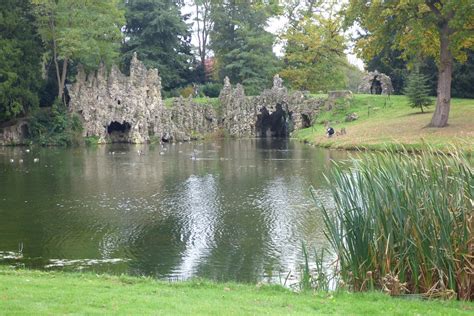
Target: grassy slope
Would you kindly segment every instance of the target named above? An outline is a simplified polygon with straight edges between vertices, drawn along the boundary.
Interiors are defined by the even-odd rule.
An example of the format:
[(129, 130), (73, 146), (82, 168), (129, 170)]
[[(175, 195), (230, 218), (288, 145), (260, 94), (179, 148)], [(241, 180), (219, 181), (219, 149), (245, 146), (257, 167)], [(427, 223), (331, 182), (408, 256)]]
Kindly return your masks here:
[(379, 293), (360, 293), (356, 294), (342, 293), (333, 295), (327, 294), (293, 293), (280, 287), (272, 286), (257, 287), (252, 285), (232, 284), (217, 284), (204, 281), (194, 281), (178, 283), (158, 282), (152, 279), (86, 274), (51, 273), (34, 271), (19, 271), (0, 269), (0, 314), (28, 314), (32, 312), (41, 314), (90, 313), (185, 315), (297, 315), (320, 314), (359, 315), (468, 315), (474, 313), (474, 304), (469, 302), (443, 301), (427, 301), (395, 299)]
[[(420, 149), (425, 142), (436, 149), (448, 151), (450, 144), (455, 144), (469, 152), (474, 152), (474, 99), (453, 99), (451, 109), (448, 128), (426, 128), (430, 121), (434, 110), (434, 105), (429, 108), (427, 112), (422, 115), (418, 109), (413, 109), (408, 106), (406, 96), (391, 96), (389, 100), (384, 96), (364, 95), (355, 95), (349, 108), (324, 112), (317, 119), (317, 123), (314, 127), (298, 131), (295, 136), (300, 139), (318, 145), (326, 147), (350, 149), (358, 147), (365, 147), (369, 149), (379, 149), (389, 146), (397, 146), (403, 143), (407, 148)], [(342, 136), (338, 136), (328, 139), (325, 135), (324, 121), (328, 121), (337, 131), (345, 126), (347, 134)], [(349, 123), (344, 122), (345, 114), (355, 112), (359, 115), (359, 120)], [(371, 107), (369, 114), (367, 109)]]

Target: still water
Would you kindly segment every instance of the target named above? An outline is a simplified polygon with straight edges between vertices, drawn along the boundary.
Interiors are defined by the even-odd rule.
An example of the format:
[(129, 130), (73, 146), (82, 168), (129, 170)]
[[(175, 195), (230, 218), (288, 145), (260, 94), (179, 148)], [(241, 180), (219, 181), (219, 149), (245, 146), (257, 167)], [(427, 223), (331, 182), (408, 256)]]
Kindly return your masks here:
[(145, 275), (166, 279), (184, 279), (196, 277), (247, 282), (265, 281), (278, 282), (288, 274), (296, 276), (303, 259), (301, 247), (303, 241), (310, 249), (327, 247), (320, 210), (316, 207), (309, 190), (312, 185), (319, 201), (330, 206), (331, 201), (323, 174), (331, 168), (331, 160), (343, 160), (348, 158), (345, 152), (317, 149), (289, 140), (254, 139), (217, 141), (213, 142), (140, 146), (120, 144), (87, 148), (0, 148), (0, 263), (46, 269), (84, 269), (119, 274)]

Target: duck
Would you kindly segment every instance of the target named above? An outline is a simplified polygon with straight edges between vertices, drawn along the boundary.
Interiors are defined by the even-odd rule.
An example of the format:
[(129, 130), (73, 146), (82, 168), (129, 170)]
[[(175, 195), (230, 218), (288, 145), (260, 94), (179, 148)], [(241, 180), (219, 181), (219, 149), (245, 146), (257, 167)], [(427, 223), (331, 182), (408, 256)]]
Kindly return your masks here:
[(39, 162), (39, 158), (34, 158), (34, 160), (32, 160), (36, 163)]

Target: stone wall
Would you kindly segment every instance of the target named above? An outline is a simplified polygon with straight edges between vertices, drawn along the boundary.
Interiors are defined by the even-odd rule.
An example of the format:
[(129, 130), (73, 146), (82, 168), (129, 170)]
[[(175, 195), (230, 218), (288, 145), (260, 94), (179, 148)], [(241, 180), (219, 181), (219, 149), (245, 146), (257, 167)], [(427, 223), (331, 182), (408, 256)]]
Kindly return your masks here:
[(13, 145), (24, 145), (28, 143), (28, 138), (30, 135), (28, 123), (27, 119), (20, 119), (12, 121), (0, 125), (0, 146)]
[[(198, 133), (203, 134), (213, 132), (217, 127), (217, 120), (212, 107), (194, 104), (191, 100), (178, 99), (171, 109), (165, 107), (161, 95), (161, 80), (156, 69), (147, 70), (143, 63), (138, 60), (134, 53), (130, 67), (130, 76), (123, 75), (115, 65), (108, 74), (103, 65), (96, 73), (88, 75), (80, 68), (76, 80), (69, 89), (70, 101), (70, 111), (78, 114), (82, 119), (84, 130), (84, 137), (94, 136), (99, 137), (99, 144), (117, 140), (133, 143), (144, 143), (149, 141), (154, 137), (177, 141), (188, 140)], [(121, 138), (113, 136), (119, 133)]]
[[(221, 129), (233, 137), (249, 137), (271, 135), (283, 136), (270, 127), (276, 122), (285, 123), (285, 133), (312, 124), (311, 120), (324, 102), (322, 99), (311, 99), (300, 92), (289, 93), (283, 85), (279, 75), (275, 75), (272, 89), (264, 90), (260, 96), (246, 96), (243, 88), (239, 83), (234, 88), (226, 77), (219, 99), (221, 105), (219, 112), (210, 105), (196, 104), (192, 99), (176, 98), (170, 108), (165, 107), (161, 95), (161, 80), (156, 69), (147, 70), (134, 54), (130, 68), (130, 76), (125, 76), (114, 66), (108, 75), (105, 67), (101, 67), (97, 72), (88, 76), (80, 69), (74, 84), (69, 87), (70, 103), (70, 110), (82, 118), (84, 130), (84, 137), (94, 136), (99, 138), (99, 143), (119, 141), (134, 143), (145, 143), (155, 138), (167, 141), (186, 141)], [(280, 110), (276, 111), (279, 103)]]
[(219, 97), (220, 102), (223, 110), (222, 117), (222, 126), (231, 136), (240, 137), (271, 136), (272, 132), (265, 129), (267, 128), (258, 123), (267, 116), (271, 119), (272, 114), (277, 113), (277, 105), (281, 106), (285, 116), (290, 126), (288, 132), (313, 124), (312, 120), (324, 103), (324, 99), (318, 99), (310, 98), (302, 92), (298, 91), (291, 93), (283, 86), (282, 80), (277, 74), (273, 81), (273, 87), (264, 91), (258, 96), (246, 96), (243, 87), (238, 83), (234, 89), (226, 77), (223, 88)]

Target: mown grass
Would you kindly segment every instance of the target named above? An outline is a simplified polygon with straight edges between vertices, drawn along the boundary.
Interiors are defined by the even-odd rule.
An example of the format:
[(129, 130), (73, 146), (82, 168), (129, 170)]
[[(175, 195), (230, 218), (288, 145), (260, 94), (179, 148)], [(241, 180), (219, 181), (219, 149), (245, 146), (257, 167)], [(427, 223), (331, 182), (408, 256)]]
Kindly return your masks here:
[(196, 280), (192, 281), (173, 283), (162, 282), (147, 278), (123, 277), (74, 273), (44, 272), (21, 270), (0, 269), (0, 314), (127, 314), (140, 315), (147, 314), (170, 315), (307, 315), (314, 314), (361, 315), (473, 315), (474, 303), (451, 301), (428, 301), (395, 299), (380, 293), (295, 293), (278, 286), (260, 286), (229, 283), (222, 284)]
[[(442, 128), (427, 128), (434, 110), (434, 106), (429, 107), (423, 114), (418, 110), (410, 107), (405, 96), (394, 96), (354, 95), (353, 100), (349, 101), (338, 100), (334, 108), (329, 111), (322, 111), (316, 120), (316, 124), (312, 127), (298, 131), (294, 136), (299, 139), (324, 147), (347, 149), (374, 149), (379, 150), (389, 148), (415, 150), (422, 150), (428, 144), (432, 149), (449, 152), (453, 144), (468, 152), (474, 152), (474, 99), (452, 99), (449, 126)], [(347, 133), (344, 135), (327, 138), (325, 134), (325, 123), (329, 124), (338, 131), (345, 127)], [(345, 122), (346, 114), (356, 112), (360, 119), (352, 122)]]
[(330, 176), (335, 204), (335, 210), (323, 209), (327, 236), (338, 256), (342, 280), (354, 291), (367, 290), (372, 285), (395, 294), (412, 293), (424, 293), (428, 296), (456, 296), (461, 299), (474, 300), (474, 170), (467, 158), (455, 151), (448, 155), (442, 155), (427, 151), (417, 155), (387, 152), (366, 155), (353, 162), (354, 166), (349, 172), (338, 164)]

